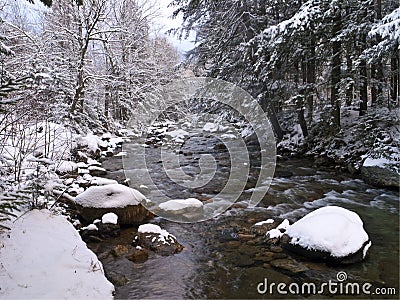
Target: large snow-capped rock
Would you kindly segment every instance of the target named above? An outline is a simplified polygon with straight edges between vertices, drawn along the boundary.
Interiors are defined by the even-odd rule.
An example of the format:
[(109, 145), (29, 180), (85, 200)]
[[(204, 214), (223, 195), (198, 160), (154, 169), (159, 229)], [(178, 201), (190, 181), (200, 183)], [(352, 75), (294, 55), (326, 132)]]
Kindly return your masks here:
[(99, 218), (106, 213), (111, 212), (115, 213), (118, 216), (119, 224), (133, 224), (142, 222), (146, 218), (147, 210), (139, 203), (147, 198), (137, 190), (136, 190), (120, 184), (109, 184), (102, 186), (93, 186), (88, 188), (87, 190), (75, 197), (74, 201), (83, 218), (89, 222)]
[(367, 182), (372, 185), (384, 187), (400, 187), (399, 157), (392, 159), (394, 160), (389, 160), (385, 158), (375, 158), (367, 157), (364, 162), (361, 168), (361, 174), (363, 179)]
[(366, 256), (368, 249), (371, 245), (369, 238), (363, 227), (363, 223), (358, 214), (349, 210), (335, 206), (328, 206), (316, 210), (310, 213), (287, 228), (286, 233), (286, 237), (281, 240), (284, 247), (312, 259), (325, 259), (340, 263), (352, 263), (363, 260)]

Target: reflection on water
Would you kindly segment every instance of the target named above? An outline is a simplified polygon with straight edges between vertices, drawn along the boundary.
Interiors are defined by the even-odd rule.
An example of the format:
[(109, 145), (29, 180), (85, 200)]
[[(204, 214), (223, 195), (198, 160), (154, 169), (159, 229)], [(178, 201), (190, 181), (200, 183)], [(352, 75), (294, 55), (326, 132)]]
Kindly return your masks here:
[[(346, 174), (335, 174), (334, 172), (313, 168), (311, 162), (303, 159), (279, 162), (275, 178), (268, 193), (256, 208), (247, 208), (244, 204), (251, 193), (243, 193), (241, 198), (243, 202), (218, 217), (200, 223), (188, 224), (175, 223), (158, 218), (151, 220), (176, 236), (178, 241), (186, 247), (180, 254), (164, 257), (152, 253), (145, 263), (135, 264), (123, 258), (106, 257), (102, 261), (107, 272), (115, 272), (125, 275), (129, 281), (126, 285), (117, 288), (115, 298), (272, 298), (272, 295), (258, 295), (257, 284), (266, 278), (271, 282), (297, 283), (308, 282), (324, 282), (328, 280), (335, 280), (338, 271), (345, 271), (349, 277), (348, 281), (361, 282), (369, 282), (375, 286), (395, 287), (399, 293), (399, 192), (392, 190), (375, 188), (358, 179), (351, 178)], [(265, 244), (259, 241), (238, 238), (236, 232), (247, 230), (254, 223), (268, 218), (289, 219), (292, 223), (314, 209), (329, 205), (338, 205), (357, 212), (364, 222), (365, 228), (373, 242), (368, 259), (362, 263), (346, 266), (334, 267), (319, 263), (303, 261), (297, 257), (309, 270), (297, 276), (274, 268), (266, 262), (255, 259), (259, 254), (268, 251)], [(158, 185), (179, 198), (190, 197), (206, 198), (214, 196), (216, 187), (212, 181), (206, 188), (195, 190), (176, 190), (162, 174), (156, 158), (150, 166)], [(91, 246), (97, 254), (101, 254), (119, 244), (130, 244), (135, 228), (127, 228), (122, 231), (121, 237)], [(224, 166), (228, 166), (229, 156), (219, 155), (219, 162)], [(220, 171), (216, 174), (215, 182), (224, 182), (225, 172)], [(185, 156), (187, 166), (196, 161), (195, 155)], [(302, 297), (274, 294), (274, 298), (297, 298)], [(284, 257), (291, 254), (280, 253)], [(200, 147), (198, 143), (192, 147)], [(190, 167), (187, 172), (193, 171)], [(247, 188), (252, 188), (250, 183)]]

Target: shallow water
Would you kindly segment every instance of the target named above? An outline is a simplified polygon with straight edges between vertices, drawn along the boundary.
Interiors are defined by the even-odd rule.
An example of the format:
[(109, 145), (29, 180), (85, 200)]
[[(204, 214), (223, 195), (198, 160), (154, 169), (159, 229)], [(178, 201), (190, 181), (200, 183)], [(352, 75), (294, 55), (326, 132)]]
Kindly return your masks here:
[[(304, 295), (279, 294), (275, 291), (273, 295), (268, 294), (260, 295), (256, 286), (267, 278), (268, 282), (298, 283), (311, 282), (319, 284), (335, 279), (338, 271), (345, 271), (348, 277), (347, 282), (355, 282), (361, 284), (368, 282), (372, 284), (371, 292), (377, 287), (395, 287), (397, 295), (385, 297), (398, 298), (399, 288), (399, 192), (394, 190), (375, 188), (348, 174), (336, 174), (334, 170), (325, 170), (314, 167), (309, 159), (291, 159), (278, 162), (275, 177), (267, 194), (256, 208), (246, 208), (246, 201), (251, 193), (242, 193), (240, 204), (218, 216), (206, 221), (191, 224), (177, 223), (159, 218), (150, 220), (176, 236), (178, 240), (185, 248), (181, 253), (165, 257), (151, 253), (149, 258), (145, 263), (135, 264), (124, 258), (107, 257), (102, 260), (107, 273), (112, 272), (122, 274), (130, 281), (126, 284), (116, 288), (116, 298), (249, 298), (304, 298)], [(262, 243), (255, 244), (251, 240), (239, 238), (235, 235), (237, 231), (245, 231), (256, 222), (270, 218), (280, 219), (287, 218), (292, 223), (311, 211), (327, 205), (337, 205), (358, 212), (373, 243), (368, 258), (363, 262), (348, 266), (328, 266), (323, 263), (308, 262), (290, 253), (285, 253), (308, 267), (308, 271), (295, 275), (263, 263), (254, 259), (256, 254), (266, 252), (266, 245)], [(208, 150), (214, 153), (218, 166), (216, 174), (212, 181), (202, 189), (179, 189), (162, 171), (156, 148), (151, 146), (147, 151), (148, 167), (159, 188), (164, 190), (173, 197), (182, 198), (195, 197), (202, 199), (214, 196), (227, 179), (225, 169), (229, 167), (229, 154), (222, 151)], [(188, 175), (199, 170), (196, 157), (205, 149), (212, 149), (213, 141), (206, 137), (185, 145), (181, 155), (181, 161)], [(131, 244), (134, 228), (124, 228), (120, 237), (101, 244), (90, 244), (91, 248), (99, 255), (119, 244)], [(252, 160), (252, 170), (257, 169), (257, 152), (251, 152)], [(354, 298), (356, 295), (331, 295), (327, 294), (323, 297)], [(360, 294), (356, 298), (378, 298), (381, 296)], [(251, 188), (254, 181), (251, 177), (246, 188)], [(133, 144), (131, 150), (139, 146)], [(322, 297), (310, 295), (306, 297)]]

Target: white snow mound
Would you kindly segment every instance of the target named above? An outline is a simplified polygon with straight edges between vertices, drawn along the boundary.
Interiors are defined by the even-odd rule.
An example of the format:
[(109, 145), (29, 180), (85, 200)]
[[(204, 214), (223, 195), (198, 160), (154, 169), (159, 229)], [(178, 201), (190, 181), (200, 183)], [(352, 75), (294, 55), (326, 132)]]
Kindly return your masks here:
[(49, 210), (32, 210), (22, 216), (13, 223), (11, 231), (0, 235), (0, 299), (111, 299), (114, 287), (105, 277), (102, 264), (92, 251), (88, 249), (78, 233), (64, 217), (53, 215)]
[(75, 171), (78, 169), (78, 165), (74, 162), (73, 161), (61, 160), (61, 161), (57, 166), (57, 168), (56, 168), (58, 172), (63, 174), (64, 173), (70, 173)]
[(354, 253), (361, 249), (363, 245), (369, 238), (363, 227), (363, 223), (358, 214), (349, 210), (335, 206), (326, 206), (318, 209), (310, 213), (287, 228), (286, 233), (292, 238), (291, 243), (300, 246), (304, 248), (329, 252), (334, 257), (344, 257)]
[(145, 196), (136, 190), (120, 184), (108, 184), (103, 186), (92, 186), (82, 193), (75, 197), (75, 202), (80, 205), (84, 207), (103, 208), (108, 208), (125, 207), (129, 205), (138, 205), (140, 201), (145, 200)]
[(187, 199), (180, 199), (170, 200), (163, 203), (159, 204), (159, 207), (163, 210), (168, 211), (172, 211), (190, 208), (199, 208), (203, 207), (203, 203), (199, 200), (195, 198), (189, 198)]
[(116, 214), (112, 213), (107, 213), (103, 215), (101, 221), (104, 224), (117, 224), (118, 220), (118, 216)]

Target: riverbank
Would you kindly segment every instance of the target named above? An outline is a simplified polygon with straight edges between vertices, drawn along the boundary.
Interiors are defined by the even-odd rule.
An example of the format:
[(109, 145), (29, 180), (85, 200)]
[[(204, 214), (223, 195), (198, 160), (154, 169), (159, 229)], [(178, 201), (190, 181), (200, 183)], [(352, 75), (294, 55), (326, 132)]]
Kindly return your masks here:
[(400, 189), (400, 122), (398, 110), (390, 110), (383, 108), (369, 111), (363, 116), (358, 116), (359, 112), (351, 107), (342, 108), (341, 113), (342, 117), (341, 130), (333, 136), (329, 134), (330, 122), (323, 122), (323, 117), (319, 115), (314, 117), (320, 121), (314, 121), (309, 131), (309, 135), (305, 138), (302, 133), (300, 126), (295, 121), (295, 113), (286, 112), (282, 113), (281, 120), (286, 133), (283, 140), (278, 143), (278, 153), (287, 157), (311, 157), (317, 165), (336, 169), (358, 175), (364, 180), (372, 185)]

